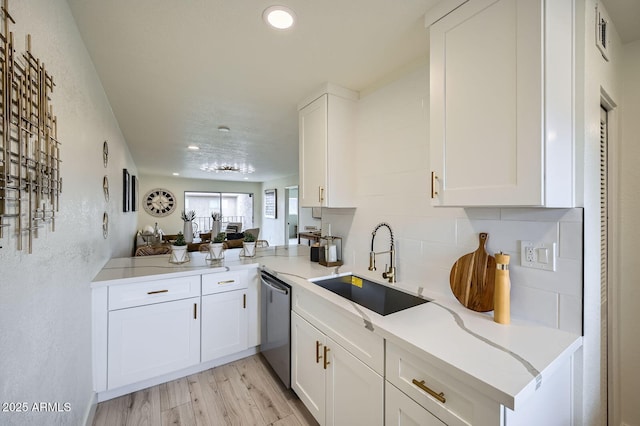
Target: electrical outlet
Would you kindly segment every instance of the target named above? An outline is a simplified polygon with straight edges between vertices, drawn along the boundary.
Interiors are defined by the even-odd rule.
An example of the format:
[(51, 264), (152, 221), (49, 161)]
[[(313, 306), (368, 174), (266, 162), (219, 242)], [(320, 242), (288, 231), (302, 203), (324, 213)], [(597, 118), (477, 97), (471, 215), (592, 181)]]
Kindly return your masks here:
[(535, 250), (532, 244), (524, 248), (524, 253), (525, 251), (524, 257), (527, 262), (535, 262)]
[(535, 243), (531, 241), (521, 240), (521, 248), (520, 252), (521, 256), (521, 266), (531, 268), (552, 271), (556, 271), (556, 243)]

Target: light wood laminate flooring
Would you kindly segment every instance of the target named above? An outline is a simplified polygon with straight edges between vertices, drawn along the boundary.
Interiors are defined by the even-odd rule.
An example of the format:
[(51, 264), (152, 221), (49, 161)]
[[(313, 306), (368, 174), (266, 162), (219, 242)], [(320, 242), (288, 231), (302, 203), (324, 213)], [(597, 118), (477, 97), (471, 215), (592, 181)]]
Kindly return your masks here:
[(93, 426), (150, 425), (214, 426), (233, 425), (272, 425), (276, 426), (317, 425), (316, 421), (293, 392), (286, 389), (261, 356), (256, 355), (189, 376), (113, 399), (98, 404)]

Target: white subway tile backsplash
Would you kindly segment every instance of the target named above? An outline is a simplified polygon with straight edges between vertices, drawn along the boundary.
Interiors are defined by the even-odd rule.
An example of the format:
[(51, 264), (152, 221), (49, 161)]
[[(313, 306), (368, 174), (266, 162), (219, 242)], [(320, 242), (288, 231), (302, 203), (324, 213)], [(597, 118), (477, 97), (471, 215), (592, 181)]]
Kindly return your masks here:
[(536, 242), (541, 242), (552, 243), (558, 241), (558, 222), (511, 221), (489, 220), (472, 220), (471, 226), (476, 235), (483, 231), (489, 233), (489, 238), (487, 243), (488, 251), (491, 254), (502, 251), (515, 253), (520, 251), (520, 240), (528, 240)]
[(558, 294), (524, 286), (512, 285), (511, 290), (511, 317), (536, 322), (550, 327), (557, 328), (559, 320), (558, 316), (559, 298)]
[(421, 218), (421, 220), (413, 221), (410, 227), (403, 227), (403, 231), (402, 235), (411, 236), (427, 242), (437, 242), (452, 245), (456, 242), (456, 218), (431, 218), (427, 219)]
[(557, 209), (535, 208), (504, 208), (500, 210), (502, 220), (528, 221), (549, 222), (558, 222), (562, 220), (562, 218), (566, 216), (570, 209)]
[(560, 307), (559, 311), (560, 315), (559, 320), (559, 328), (563, 330), (579, 334), (582, 334), (583, 329), (582, 324), (583, 324), (582, 311), (582, 297), (578, 296), (572, 296), (561, 294), (560, 297)]
[(493, 219), (500, 220), (500, 208), (465, 208), (464, 211), (469, 220), (478, 219)]
[(578, 260), (582, 259), (583, 251), (582, 241), (583, 239), (583, 224), (580, 222), (560, 222), (559, 227), (559, 257)]
[(555, 272), (529, 268), (520, 266), (520, 255), (512, 255), (510, 266), (510, 277), (512, 282), (556, 293), (575, 296), (582, 296), (582, 265), (581, 261), (570, 259), (557, 259), (556, 268)]

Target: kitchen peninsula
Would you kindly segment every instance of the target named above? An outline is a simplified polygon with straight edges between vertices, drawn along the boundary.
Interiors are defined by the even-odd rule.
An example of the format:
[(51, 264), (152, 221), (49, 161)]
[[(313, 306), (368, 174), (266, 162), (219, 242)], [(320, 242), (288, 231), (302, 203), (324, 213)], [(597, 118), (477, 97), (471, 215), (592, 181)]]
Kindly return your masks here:
[[(367, 374), (371, 373), (386, 390), (380, 393), (380, 401), (364, 407), (350, 406), (347, 410), (378, 411), (380, 416), (386, 415), (386, 425), (399, 420), (402, 415), (430, 416), (447, 424), (507, 424), (511, 419), (557, 424), (568, 418), (572, 405), (572, 355), (582, 346), (582, 336), (515, 320), (507, 326), (494, 323), (491, 315), (470, 311), (446, 297), (424, 292), (421, 283), (415, 283), (415, 293), (432, 301), (384, 317), (315, 285), (308, 280), (351, 272), (379, 281), (362, 267), (347, 265), (337, 268), (326, 268), (310, 261), (308, 246), (260, 248), (254, 258), (239, 257), (236, 250), (228, 250), (221, 265), (211, 264), (202, 253), (192, 253), (190, 262), (180, 265), (169, 264), (167, 255), (136, 258), (118, 258), (110, 260), (92, 282), (94, 329), (94, 384), (101, 400), (109, 399), (147, 386), (209, 368), (257, 352), (259, 343), (257, 277), (258, 268), (265, 269), (293, 287), (292, 316), (323, 333), (331, 350), (329, 357), (339, 356), (341, 350), (362, 364)], [(126, 380), (127, 372), (113, 376), (112, 357), (127, 355), (126, 340), (117, 352), (113, 352), (113, 323), (119, 313), (140, 309), (133, 300), (137, 292), (156, 301), (140, 303), (144, 309), (181, 302), (188, 313), (187, 318), (196, 318), (197, 330), (179, 344), (191, 345), (193, 354), (181, 365), (150, 378)], [(213, 326), (206, 321), (206, 298), (243, 293), (249, 310), (244, 342), (231, 353), (223, 351), (205, 359), (205, 332), (200, 333), (200, 314), (203, 328)], [(180, 287), (179, 296), (168, 296), (173, 292), (155, 288), (159, 282)], [(370, 358), (364, 357), (369, 340), (380, 343)], [(326, 407), (330, 416), (339, 415), (345, 407)], [(236, 282), (225, 292), (218, 291), (221, 282)], [(294, 390), (306, 402), (293, 377)], [(333, 357), (330, 368), (339, 368)], [(435, 388), (432, 395), (422, 387)], [(163, 317), (162, 313), (154, 314), (155, 321)], [(227, 329), (233, 317), (223, 323)], [(324, 425), (324, 411), (318, 421)], [(342, 393), (356, 390), (342, 389)], [(201, 352), (199, 339), (203, 339)]]

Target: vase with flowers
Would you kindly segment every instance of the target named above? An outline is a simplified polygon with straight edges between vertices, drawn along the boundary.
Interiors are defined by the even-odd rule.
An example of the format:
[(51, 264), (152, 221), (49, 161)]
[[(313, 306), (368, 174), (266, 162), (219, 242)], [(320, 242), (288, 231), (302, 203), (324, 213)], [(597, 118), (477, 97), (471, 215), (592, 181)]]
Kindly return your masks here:
[(184, 223), (183, 235), (186, 243), (192, 243), (194, 235), (193, 228), (193, 221), (196, 217), (196, 213), (193, 209), (189, 211), (182, 211), (181, 216)]
[(211, 216), (212, 218), (211, 236), (217, 235), (216, 236), (221, 232), (221, 225), (222, 217), (221, 213), (217, 212), (212, 212)]

